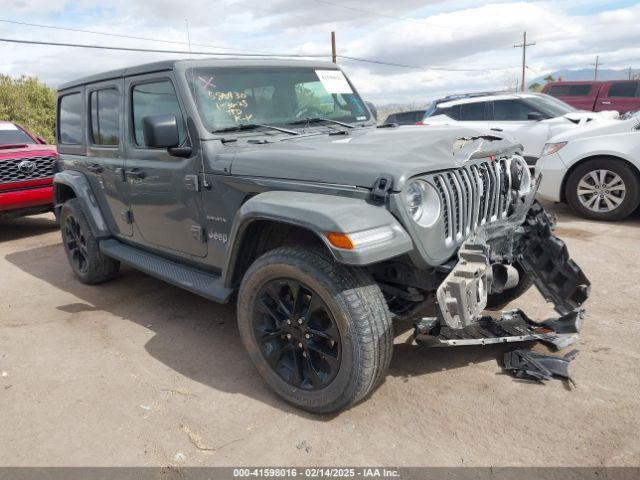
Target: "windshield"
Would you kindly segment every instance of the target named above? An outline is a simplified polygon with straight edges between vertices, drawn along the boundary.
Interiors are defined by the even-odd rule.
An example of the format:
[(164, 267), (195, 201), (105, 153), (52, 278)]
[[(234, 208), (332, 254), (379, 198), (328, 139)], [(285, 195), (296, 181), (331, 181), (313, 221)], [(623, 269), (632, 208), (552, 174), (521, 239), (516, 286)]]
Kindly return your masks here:
[(25, 132), (15, 125), (10, 123), (6, 123), (4, 124), (0, 124), (0, 145), (30, 144), (35, 144), (36, 142), (28, 135)]
[(286, 125), (310, 119), (323, 118), (347, 123), (364, 122), (371, 118), (365, 105), (341, 71), (304, 68), (250, 67), (252, 68), (200, 68), (187, 71), (187, 77), (200, 115), (208, 131), (213, 131), (248, 124)]
[(535, 107), (537, 110), (551, 118), (559, 117), (576, 110), (575, 108), (553, 97), (547, 96), (537, 96), (523, 99), (525, 102)]

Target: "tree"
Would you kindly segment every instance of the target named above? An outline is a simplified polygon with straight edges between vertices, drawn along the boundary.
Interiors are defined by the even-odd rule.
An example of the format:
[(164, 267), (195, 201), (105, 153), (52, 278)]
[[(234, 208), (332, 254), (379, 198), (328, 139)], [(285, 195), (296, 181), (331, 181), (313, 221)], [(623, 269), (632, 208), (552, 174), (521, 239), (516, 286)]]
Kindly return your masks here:
[(42, 137), (49, 143), (55, 143), (55, 123), (56, 95), (55, 91), (34, 77), (23, 76), (17, 80), (5, 75), (0, 75), (0, 120), (12, 121), (25, 127), (35, 135)]
[(548, 75), (544, 77), (544, 81), (548, 83), (556, 81), (552, 74), (548, 74)]
[(539, 92), (542, 90), (542, 86), (540, 83), (536, 82), (533, 83), (529, 85), (529, 90), (533, 91), (534, 92)]

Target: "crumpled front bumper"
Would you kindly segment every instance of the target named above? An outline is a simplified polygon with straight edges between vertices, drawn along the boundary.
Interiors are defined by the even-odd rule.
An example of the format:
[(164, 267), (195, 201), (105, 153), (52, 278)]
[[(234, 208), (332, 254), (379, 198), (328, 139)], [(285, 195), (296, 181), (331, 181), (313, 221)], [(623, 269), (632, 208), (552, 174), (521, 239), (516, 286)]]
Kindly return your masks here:
[[(515, 212), (504, 222), (490, 225), (480, 230), (463, 244), (458, 253), (459, 260), (437, 290), (438, 316), (434, 318), (425, 318), (415, 324), (415, 338), (417, 342), (434, 346), (502, 343), (531, 340), (547, 340), (561, 348), (571, 343), (579, 332), (584, 313), (581, 307), (590, 294), (590, 283), (578, 265), (570, 258), (565, 243), (553, 234), (553, 222), (541, 205), (533, 201), (539, 177), (530, 195), (520, 200)], [(520, 310), (505, 311), (497, 318), (484, 314), (493, 279), (491, 263), (505, 260), (516, 262), (530, 277), (547, 302), (551, 302), (560, 316), (537, 323)]]

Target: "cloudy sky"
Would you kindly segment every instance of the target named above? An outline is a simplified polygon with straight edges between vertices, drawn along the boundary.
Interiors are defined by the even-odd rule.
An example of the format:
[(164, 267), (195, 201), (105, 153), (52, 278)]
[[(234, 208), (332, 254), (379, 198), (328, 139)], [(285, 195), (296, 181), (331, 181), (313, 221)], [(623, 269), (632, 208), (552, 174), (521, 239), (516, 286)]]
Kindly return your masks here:
[[(625, 0), (508, 1), (446, 0), (173, 0), (6, 0), (0, 13), (0, 38), (173, 50), (188, 50), (189, 35), (192, 50), (209, 52), (330, 55), (330, 31), (337, 31), (338, 55), (397, 64), (393, 66), (339, 58), (339, 62), (365, 98), (381, 103), (424, 103), (440, 95), (456, 92), (503, 88), (517, 84), (520, 73), (521, 50), (512, 48), (515, 43), (521, 43), (523, 30), (536, 45), (528, 50), (527, 77), (533, 78), (550, 71), (568, 68), (589, 68), (598, 54), (605, 68), (640, 67), (640, 2)], [(35, 75), (52, 86), (74, 78), (110, 69), (186, 55), (97, 50), (0, 42), (0, 72), (14, 76)], [(24, 23), (106, 33), (110, 35), (29, 26)]]

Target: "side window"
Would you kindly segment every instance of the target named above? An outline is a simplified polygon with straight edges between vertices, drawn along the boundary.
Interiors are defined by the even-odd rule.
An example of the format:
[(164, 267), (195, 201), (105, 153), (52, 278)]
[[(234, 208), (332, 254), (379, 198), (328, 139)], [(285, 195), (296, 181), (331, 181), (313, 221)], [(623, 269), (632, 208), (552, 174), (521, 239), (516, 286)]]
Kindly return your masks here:
[(528, 120), (528, 114), (536, 111), (535, 108), (525, 103), (518, 100), (499, 100), (494, 102), (494, 120), (509, 121), (521, 121)]
[(440, 115), (445, 115), (452, 119), (456, 120), (460, 120), (460, 105), (450, 107), (446, 108), (437, 108), (434, 112), (433, 116)]
[(555, 85), (551, 87), (550, 87), (547, 93), (552, 96), (566, 96), (570, 95), (571, 87), (568, 85)]
[(570, 87), (569, 95), (572, 96), (585, 96), (590, 94), (592, 87), (591, 85), (587, 84), (584, 84), (580, 85), (574, 85)]
[(460, 104), (460, 109), (459, 120), (464, 121), (480, 121), (486, 119), (485, 112), (486, 102), (481, 102), (477, 103)]
[(638, 84), (640, 82), (622, 82), (618, 83), (613, 83), (610, 88), (608, 93), (608, 97), (616, 97), (631, 98), (637, 96)]
[(145, 146), (142, 125), (143, 118), (150, 115), (171, 114), (176, 116), (178, 124), (180, 144), (186, 137), (185, 123), (173, 85), (169, 80), (160, 81), (158, 82), (134, 85), (132, 93), (132, 114), (134, 130), (134, 139), (137, 146)]
[(91, 127), (91, 138), (93, 144), (103, 146), (117, 146), (119, 143), (119, 95), (116, 89), (105, 89), (91, 92), (90, 97)]
[(61, 97), (59, 104), (59, 141), (61, 144), (74, 145), (78, 145), (82, 144), (82, 100), (80, 92)]

